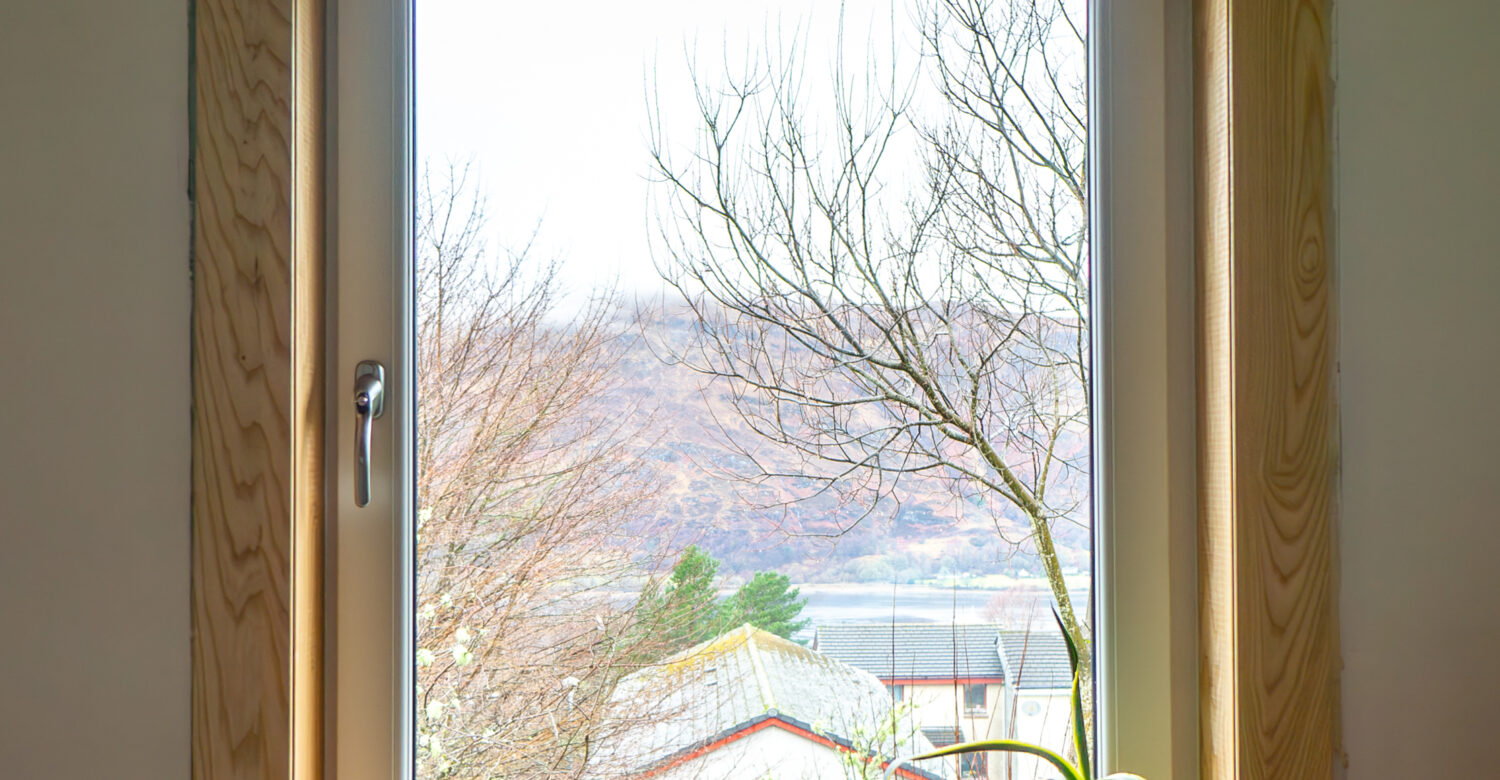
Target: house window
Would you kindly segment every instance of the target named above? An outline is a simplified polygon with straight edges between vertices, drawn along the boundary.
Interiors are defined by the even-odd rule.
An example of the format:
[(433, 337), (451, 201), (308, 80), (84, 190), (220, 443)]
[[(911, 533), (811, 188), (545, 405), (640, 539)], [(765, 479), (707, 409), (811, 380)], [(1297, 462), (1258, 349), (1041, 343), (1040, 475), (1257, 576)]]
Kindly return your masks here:
[(970, 753), (961, 755), (960, 770), (960, 778), (981, 778), (986, 776), (987, 770), (987, 755), (980, 753)]
[(890, 684), (886, 686), (890, 693), (893, 701), (898, 703), (905, 701), (908, 695), (907, 686), (900, 684)]
[(986, 684), (964, 684), (963, 691), (964, 708), (968, 712), (983, 712), (987, 710), (986, 693)]

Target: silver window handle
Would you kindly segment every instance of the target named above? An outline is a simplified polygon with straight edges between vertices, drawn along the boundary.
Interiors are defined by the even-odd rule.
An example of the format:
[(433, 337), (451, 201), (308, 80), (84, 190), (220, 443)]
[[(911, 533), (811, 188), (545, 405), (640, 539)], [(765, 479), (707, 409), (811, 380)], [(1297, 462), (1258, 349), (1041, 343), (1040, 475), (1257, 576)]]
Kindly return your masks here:
[(362, 508), (369, 503), (371, 474), (370, 457), (370, 446), (373, 419), (382, 417), (384, 409), (384, 384), (385, 374), (383, 366), (375, 361), (361, 361), (356, 368), (354, 386), (354, 404), (357, 417), (355, 449), (355, 505)]

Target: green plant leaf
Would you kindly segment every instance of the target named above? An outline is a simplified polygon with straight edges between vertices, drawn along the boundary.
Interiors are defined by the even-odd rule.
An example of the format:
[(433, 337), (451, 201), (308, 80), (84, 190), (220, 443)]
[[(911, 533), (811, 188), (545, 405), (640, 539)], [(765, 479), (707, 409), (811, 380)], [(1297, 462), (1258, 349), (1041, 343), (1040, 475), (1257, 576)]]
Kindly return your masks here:
[(908, 762), (959, 754), (981, 752), (1007, 752), (1028, 754), (1042, 758), (1055, 766), (1063, 775), (1065, 780), (1086, 780), (1077, 768), (1056, 753), (1043, 747), (1029, 743), (1013, 740), (984, 740), (972, 742), (956, 744), (917, 755), (895, 760), (888, 765), (883, 776), (884, 780), (889, 780), (901, 766)]
[(1082, 699), (1081, 680), (1079, 669), (1079, 650), (1057, 611), (1053, 609), (1054, 618), (1062, 634), (1069, 653), (1070, 667), (1072, 671), (1072, 693), (1071, 697), (1073, 724), (1073, 739), (1083, 780), (1093, 780), (1093, 772), (1089, 753), (1087, 733)]

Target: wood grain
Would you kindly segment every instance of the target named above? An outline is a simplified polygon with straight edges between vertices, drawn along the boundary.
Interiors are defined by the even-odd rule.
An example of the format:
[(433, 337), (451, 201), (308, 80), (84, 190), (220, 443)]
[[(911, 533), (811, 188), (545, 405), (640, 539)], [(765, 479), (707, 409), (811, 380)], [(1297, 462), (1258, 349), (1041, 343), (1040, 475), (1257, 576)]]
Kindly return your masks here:
[(1228, 4), (1224, 2), (1200, 3), (1196, 17), (1195, 78), (1197, 210), (1197, 268), (1199, 288), (1199, 406), (1200, 628), (1201, 761), (1203, 778), (1235, 778), (1238, 772), (1235, 751), (1234, 612), (1227, 605), (1236, 604), (1231, 527), (1233, 444), (1230, 261), (1231, 180), (1228, 33)]
[(292, 778), (310, 780), (323, 777), (324, 703), (324, 434), (326, 333), (325, 326), (325, 182), (324, 3), (311, 0), (296, 0), (294, 9), (293, 112), (293, 389), (293, 436), (292, 509), (293, 524), (292, 641)]
[(316, 713), (319, 701), (306, 695), (319, 673), (320, 583), (302, 581), (316, 575), (320, 558), (322, 385), (320, 233), (320, 190), (299, 190), (316, 164), (317, 113), (294, 134), (294, 73), (293, 0), (201, 0), (195, 4), (193, 167), (193, 615), (192, 773), (195, 778), (285, 778), (292, 774), (293, 701), (298, 714)]
[(1334, 504), (1337, 469), (1329, 233), (1331, 211), (1329, 33), (1327, 0), (1280, 0), (1258, 3), (1200, 0), (1197, 25), (1199, 184), (1198, 223), (1200, 290), (1200, 566), (1202, 646), (1202, 765), (1204, 778), (1330, 778), (1338, 749)]

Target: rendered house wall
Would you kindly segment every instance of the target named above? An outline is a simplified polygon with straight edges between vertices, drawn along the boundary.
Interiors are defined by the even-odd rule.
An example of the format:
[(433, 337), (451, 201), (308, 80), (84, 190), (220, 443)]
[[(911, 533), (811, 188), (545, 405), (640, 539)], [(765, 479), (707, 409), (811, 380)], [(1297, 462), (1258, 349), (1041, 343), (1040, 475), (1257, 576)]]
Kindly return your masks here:
[[(1018, 691), (1008, 687), (1005, 692), (1004, 713), (1007, 725), (1000, 736), (1056, 748), (1071, 744), (1071, 691), (1067, 689), (1035, 689)], [(990, 777), (1008, 780), (1052, 780), (1061, 776), (1052, 765), (1042, 760), (1028, 756), (1017, 755), (995, 760), (996, 764), (991, 767)], [(1008, 775), (1001, 771), (1002, 766), (1008, 769)]]
[(986, 685), (986, 706), (982, 713), (964, 708), (962, 701), (962, 686), (956, 686), (952, 683), (934, 684), (911, 684), (906, 687), (906, 695), (911, 707), (911, 713), (920, 728), (950, 727), (955, 725), (955, 717), (965, 739), (982, 738), (992, 733), (1001, 721), (992, 722), (1001, 712), (1002, 685), (993, 684)]
[(674, 767), (658, 776), (662, 780), (760, 780), (765, 777), (780, 780), (832, 780), (859, 775), (850, 774), (844, 761), (835, 749), (777, 727), (769, 727), (757, 731)]

